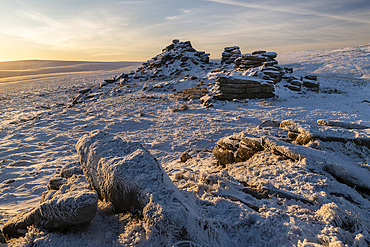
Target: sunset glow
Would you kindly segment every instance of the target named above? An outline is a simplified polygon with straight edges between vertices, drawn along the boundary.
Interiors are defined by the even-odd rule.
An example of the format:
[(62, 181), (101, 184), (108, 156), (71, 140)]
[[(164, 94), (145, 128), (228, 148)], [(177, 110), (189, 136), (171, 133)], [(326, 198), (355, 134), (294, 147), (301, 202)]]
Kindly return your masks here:
[(138, 1), (112, 0), (102, 1), (94, 0), (56, 1), (38, 0), (34, 1), (20, 0), (5, 0), (1, 2), (0, 15), (0, 61), (28, 59), (88, 60), (109, 61), (140, 61), (145, 60), (158, 53), (162, 47), (173, 39), (190, 40), (196, 48), (211, 53), (211, 58), (219, 58), (224, 46), (237, 45), (246, 52), (258, 49), (274, 50), (279, 53), (299, 50), (339, 48), (367, 44), (370, 39), (370, 5), (367, 0), (321, 1), (263, 1), (222, 0), (182, 1), (159, 0), (153, 1), (142, 0)]

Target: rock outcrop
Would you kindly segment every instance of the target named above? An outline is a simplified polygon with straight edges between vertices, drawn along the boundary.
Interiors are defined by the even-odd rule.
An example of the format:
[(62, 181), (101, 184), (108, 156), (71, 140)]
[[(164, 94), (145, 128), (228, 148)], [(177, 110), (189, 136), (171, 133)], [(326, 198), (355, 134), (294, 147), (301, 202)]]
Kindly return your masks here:
[(269, 66), (276, 65), (279, 63), (274, 59), (277, 57), (277, 53), (273, 52), (259, 51), (254, 51), (256, 52), (252, 52), (252, 54), (245, 54), (239, 57), (234, 61), (236, 68), (241, 69), (239, 70), (244, 70), (257, 67), (264, 65)]
[(204, 69), (209, 63), (209, 54), (202, 51), (198, 51), (193, 48), (190, 41), (181, 42), (175, 38), (172, 43), (164, 48), (161, 53), (157, 55), (149, 60), (143, 63), (136, 71), (129, 74), (124, 75), (125, 80), (129, 81), (134, 80), (147, 80), (155, 78), (172, 78), (178, 76), (183, 76), (187, 74), (191, 71), (195, 70), (195, 71)]
[(217, 80), (215, 87), (216, 91), (215, 94), (215, 98), (221, 100), (245, 99), (246, 98), (269, 98), (275, 96), (274, 92), (275, 90), (274, 86), (261, 79), (255, 77), (249, 76), (242, 77), (224, 76), (220, 76)]
[[(367, 133), (356, 124), (343, 123), (337, 124), (343, 127), (357, 127), (355, 133), (344, 129), (335, 129), (325, 126), (320, 128), (296, 123), (290, 120), (286, 120), (279, 123), (274, 121), (267, 121), (260, 125), (256, 130), (267, 128), (272, 129), (279, 128), (279, 137), (262, 135), (261, 137), (250, 135), (243, 132), (222, 138), (217, 142), (213, 152), (219, 164), (224, 166), (230, 164), (247, 161), (256, 153), (264, 150), (280, 156), (285, 159), (288, 159), (297, 162), (304, 160), (308, 164), (315, 166), (319, 165), (322, 170), (329, 173), (335, 178), (348, 185), (355, 188), (358, 192), (369, 195), (370, 184), (366, 178), (370, 175), (369, 170), (360, 166), (357, 162), (350, 159), (342, 159), (331, 152), (326, 152), (322, 150), (318, 150), (307, 146), (310, 142), (318, 140), (324, 142), (352, 142), (357, 145), (360, 151), (370, 153), (370, 139)], [(320, 120), (319, 123), (324, 123), (324, 120)], [(283, 134), (285, 130), (286, 135)]]
[(249, 159), (255, 154), (260, 151), (264, 150), (264, 149), (261, 143), (261, 139), (257, 136), (250, 135), (243, 133), (234, 134), (233, 135), (221, 138), (216, 144), (216, 145), (212, 152), (218, 160), (219, 164), (222, 165), (230, 164), (245, 161)]
[(234, 63), (234, 61), (242, 55), (239, 47), (237, 46), (233, 46), (231, 47), (226, 47), (225, 46), (224, 51), (222, 54), (221, 60), (221, 64), (230, 64)]

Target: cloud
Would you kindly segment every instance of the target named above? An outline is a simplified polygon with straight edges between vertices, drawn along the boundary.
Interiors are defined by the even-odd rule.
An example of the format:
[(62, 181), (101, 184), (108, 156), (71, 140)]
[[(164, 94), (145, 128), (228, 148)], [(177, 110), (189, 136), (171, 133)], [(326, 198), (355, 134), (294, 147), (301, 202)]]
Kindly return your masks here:
[(79, 16), (75, 16), (56, 19), (34, 10), (21, 10), (16, 14), (23, 19), (23, 24), (5, 28), (1, 28), (0, 32), (20, 38), (36, 44), (45, 45), (55, 49), (72, 49), (93, 50), (97, 48), (110, 45), (110, 47), (114, 46), (112, 40), (122, 40), (121, 32), (125, 30), (126, 43), (130, 38), (135, 39), (135, 30), (128, 28), (128, 24), (123, 17), (117, 17), (100, 9), (96, 11), (87, 11)]
[[(355, 16), (338, 15), (322, 12), (317, 11), (307, 8), (311, 6), (306, 5), (305, 8), (300, 8), (298, 4), (293, 3), (276, 5), (272, 4), (257, 4), (249, 3), (233, 0), (206, 0), (204, 1), (236, 6), (241, 7), (261, 10), (270, 12), (274, 12), (287, 13), (297, 15), (308, 16), (313, 15), (311, 16), (322, 17), (337, 20), (353, 22), (358, 23), (370, 24), (370, 20), (368, 19), (358, 18)], [(280, 6), (283, 5), (283, 7)]]
[(168, 16), (164, 19), (169, 20), (173, 20), (181, 18), (186, 16), (190, 14), (191, 12), (191, 10), (187, 9), (179, 9), (179, 11), (181, 14), (173, 16)]

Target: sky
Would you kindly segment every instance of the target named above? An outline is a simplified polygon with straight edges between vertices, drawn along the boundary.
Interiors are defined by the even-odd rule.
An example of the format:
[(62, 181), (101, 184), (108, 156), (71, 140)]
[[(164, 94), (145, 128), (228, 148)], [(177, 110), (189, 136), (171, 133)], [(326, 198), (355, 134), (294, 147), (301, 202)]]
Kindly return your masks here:
[(370, 0), (214, 0), (139, 0), (135, 1), (119, 0), (0, 0), (0, 61), (31, 59), (77, 60), (86, 61), (144, 61), (160, 53), (163, 48), (171, 43), (173, 39), (190, 40), (195, 49), (210, 53), (212, 58), (220, 58), (224, 47), (238, 45), (243, 53), (249, 53), (255, 50), (264, 50), (282, 53), (294, 51), (331, 49), (370, 44)]

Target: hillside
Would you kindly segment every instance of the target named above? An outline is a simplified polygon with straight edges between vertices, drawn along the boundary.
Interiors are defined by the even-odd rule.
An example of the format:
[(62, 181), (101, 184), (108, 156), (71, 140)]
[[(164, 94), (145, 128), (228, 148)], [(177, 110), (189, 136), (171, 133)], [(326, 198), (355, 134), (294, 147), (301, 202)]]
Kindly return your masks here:
[[(368, 246), (370, 242), (370, 186), (369, 182), (370, 166), (370, 115), (369, 46), (354, 47), (332, 51), (309, 51), (284, 54), (262, 51), (242, 54), (238, 47), (225, 48), (222, 63), (207, 60), (207, 53), (195, 50), (190, 43), (175, 40), (156, 56), (130, 70), (99, 71), (92, 73), (67, 73), (57, 77), (35, 79), (21, 83), (16, 87), (2, 85), (0, 97), (0, 163), (0, 226), (4, 225), (13, 216), (39, 206), (42, 192), (63, 193), (76, 186), (85, 190), (85, 185), (68, 184), (73, 180), (61, 178), (61, 171), (72, 168), (76, 176), (83, 180), (80, 163), (84, 159), (76, 152), (76, 146), (81, 137), (96, 136), (97, 130), (118, 137), (135, 147), (140, 145), (152, 155), (171, 180), (164, 183), (175, 185), (173, 197), (139, 213), (116, 212), (110, 203), (99, 201), (96, 214), (89, 224), (56, 231), (37, 225), (30, 225), (20, 238), (10, 239), (4, 246), (278, 246)], [(254, 86), (273, 89), (274, 97), (225, 100), (220, 97), (225, 91), (220, 77)], [(60, 190), (50, 187), (55, 180), (64, 181)], [(37, 71), (47, 71), (55, 64), (45, 64)], [(134, 155), (126, 155), (124, 159), (137, 163)], [(152, 214), (153, 220), (140, 214)], [(80, 66), (66, 62), (65, 66)], [(85, 64), (87, 70), (94, 68)]]

